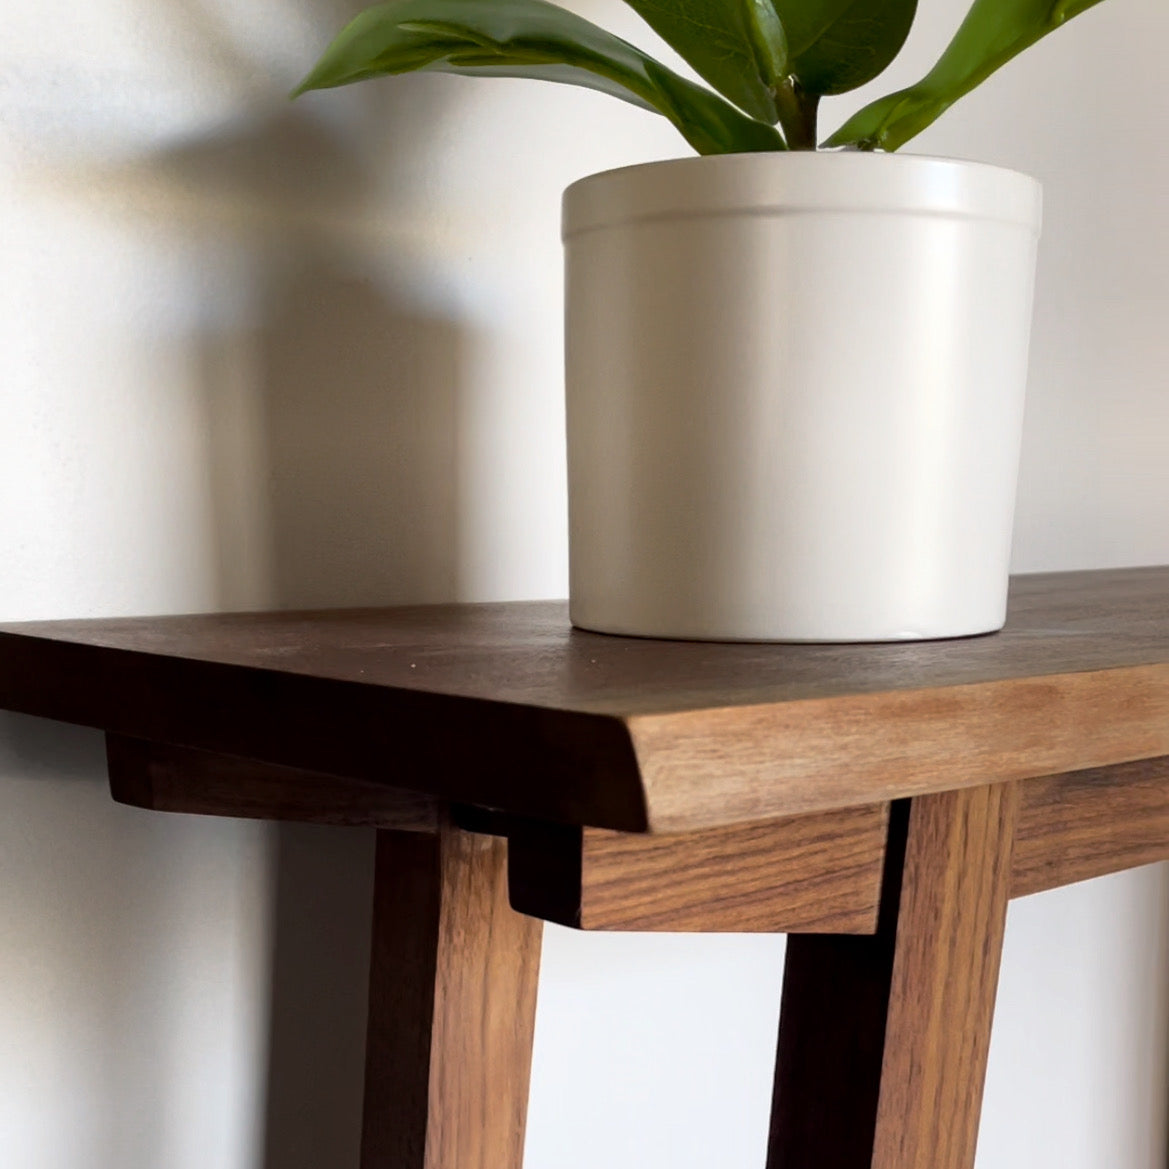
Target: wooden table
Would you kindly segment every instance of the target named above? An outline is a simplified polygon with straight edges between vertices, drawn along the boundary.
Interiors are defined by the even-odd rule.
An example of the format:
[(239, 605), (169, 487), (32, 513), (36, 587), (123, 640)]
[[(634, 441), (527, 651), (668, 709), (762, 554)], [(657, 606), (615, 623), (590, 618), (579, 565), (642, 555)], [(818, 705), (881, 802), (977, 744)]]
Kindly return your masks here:
[(1004, 633), (952, 642), (858, 646), (711, 645), (613, 638), (570, 630), (562, 603), (35, 623), (0, 627), (0, 707), (105, 729), (113, 798), (153, 809), (378, 827), (362, 1169), (520, 1169), (542, 918), (586, 929), (788, 932), (768, 1166), (772, 1169), (971, 1169), (1008, 899), (1169, 857), (1169, 568), (1017, 577)]

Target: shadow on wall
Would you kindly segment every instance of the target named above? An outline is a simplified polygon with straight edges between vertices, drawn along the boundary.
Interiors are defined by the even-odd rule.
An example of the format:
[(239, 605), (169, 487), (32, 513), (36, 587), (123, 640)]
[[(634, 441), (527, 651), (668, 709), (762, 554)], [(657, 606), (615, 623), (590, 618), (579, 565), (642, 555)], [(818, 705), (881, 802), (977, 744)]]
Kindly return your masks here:
[(263, 430), (267, 445), (273, 599), (280, 606), (372, 605), (450, 600), (458, 594), (458, 414), (459, 334), (454, 324), (388, 302), (371, 283), (323, 268), (304, 270), (275, 303), (261, 343)]
[(262, 1169), (357, 1169), (359, 1161), (373, 882), (373, 831), (290, 824), (278, 827), (275, 891), (267, 1085)]
[[(265, 450), (271, 599), (280, 608), (368, 605), (451, 600), (458, 589), (458, 394), (461, 347), (457, 326), (387, 299), (371, 282), (316, 256), (273, 296), (259, 340), (259, 428)], [(362, 829), (281, 825), (277, 846), (264, 1169), (315, 1169), (358, 1164), (372, 901), (373, 833)], [(220, 532), (232, 532), (231, 499), (222, 499)], [(225, 548), (222, 564), (229, 572), (234, 554)]]
[[(465, 369), (466, 331), (461, 322), (410, 300), (392, 244), (353, 223), (369, 216), (378, 188), (355, 157), (319, 125), (291, 110), (236, 137), (186, 146), (152, 162), (174, 184), (237, 212), (229, 228), (250, 258), (248, 320), (207, 329), (200, 340), (206, 385), (212, 490), (221, 607), (314, 607), (439, 602), (458, 595), (460, 390)], [(299, 188), (290, 206), (289, 183)]]
[[(206, 380), (211, 479), (222, 607), (325, 607), (455, 600), (459, 586), (459, 419), (467, 337), (461, 322), (423, 307), (404, 294), (392, 247), (375, 227), (392, 219), (392, 205), (371, 216), (370, 203), (387, 191), (370, 173), (424, 148), (415, 135), (433, 131), (434, 116), (420, 117), (400, 87), (394, 108), (371, 86), (357, 107), (358, 120), (377, 127), (375, 161), (358, 152), (371, 148), (360, 124), (334, 134), (295, 106), (237, 135), (192, 143), (149, 160), (150, 171), (168, 187), (229, 211), (230, 227), (250, 257), (251, 319), (208, 329), (201, 342)], [(358, 1165), (371, 904), (373, 832), (357, 829), (283, 824), (277, 831), (268, 1076), (263, 1169), (355, 1169)]]

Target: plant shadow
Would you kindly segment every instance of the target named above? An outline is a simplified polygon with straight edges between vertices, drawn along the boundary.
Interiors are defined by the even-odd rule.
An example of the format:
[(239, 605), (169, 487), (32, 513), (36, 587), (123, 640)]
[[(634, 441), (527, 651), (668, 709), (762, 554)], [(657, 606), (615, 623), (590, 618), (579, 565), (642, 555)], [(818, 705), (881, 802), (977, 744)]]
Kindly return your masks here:
[[(376, 161), (356, 151), (360, 133), (332, 129), (292, 108), (242, 130), (187, 144), (149, 160), (156, 177), (230, 211), (228, 228), (247, 259), (247, 315), (227, 313), (198, 338), (206, 407), (214, 543), (220, 608), (326, 608), (456, 600), (460, 585), (460, 422), (469, 333), (459, 316), (418, 300), (391, 238), (378, 237), (370, 203), (388, 190), (371, 172), (384, 173), (393, 157), (426, 149), (413, 130), (397, 124), (384, 105), (379, 111)], [(374, 833), (367, 829), (278, 824), (275, 831), (267, 1081), (261, 1164), (264, 1169), (355, 1169), (359, 1161)], [(393, 205), (377, 213), (393, 226)]]

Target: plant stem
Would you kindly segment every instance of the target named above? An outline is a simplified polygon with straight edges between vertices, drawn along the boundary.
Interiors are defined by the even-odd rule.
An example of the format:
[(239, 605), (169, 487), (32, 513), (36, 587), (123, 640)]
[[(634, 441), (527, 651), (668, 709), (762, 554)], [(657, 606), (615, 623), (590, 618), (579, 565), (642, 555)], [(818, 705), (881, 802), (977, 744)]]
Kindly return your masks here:
[(817, 120), (820, 95), (807, 93), (795, 78), (787, 77), (773, 92), (779, 115), (779, 119), (790, 150), (817, 150)]

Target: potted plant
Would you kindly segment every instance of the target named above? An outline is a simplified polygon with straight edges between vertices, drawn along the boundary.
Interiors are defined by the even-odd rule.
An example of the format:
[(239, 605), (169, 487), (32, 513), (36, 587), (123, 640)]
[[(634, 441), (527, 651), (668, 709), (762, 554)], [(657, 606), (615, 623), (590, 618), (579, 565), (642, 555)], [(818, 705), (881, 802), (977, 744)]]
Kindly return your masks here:
[(397, 0), (366, 10), (341, 32), (297, 92), (415, 70), (537, 78), (592, 87), (664, 115), (701, 156), (610, 171), (575, 182), (565, 193), (567, 395), (572, 619), (583, 628), (634, 635), (725, 640), (866, 641), (962, 636), (1000, 629), (1005, 609), (1041, 195), (1037, 182), (1014, 171), (968, 162), (893, 154), (1002, 64), (1098, 0), (977, 0), (940, 60), (919, 83), (867, 105), (820, 143), (819, 101), (870, 82), (898, 55), (915, 16), (917, 0), (627, 0), (711, 88), (691, 82), (618, 37), (544, 0)]

